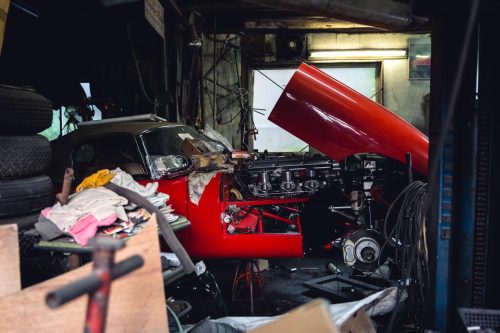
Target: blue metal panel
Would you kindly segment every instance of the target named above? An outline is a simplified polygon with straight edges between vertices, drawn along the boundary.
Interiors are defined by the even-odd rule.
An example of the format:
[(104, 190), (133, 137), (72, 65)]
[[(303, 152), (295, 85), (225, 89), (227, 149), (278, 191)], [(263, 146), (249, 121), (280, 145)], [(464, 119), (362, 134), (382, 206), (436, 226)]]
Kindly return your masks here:
[(435, 329), (441, 331), (447, 331), (447, 326), (449, 311), (448, 307), (449, 303), (450, 278), (449, 255), (451, 232), (452, 201), (453, 165), (453, 134), (448, 132), (440, 161), (438, 182), (439, 186), (439, 202), (438, 229), (437, 250), (435, 304)]

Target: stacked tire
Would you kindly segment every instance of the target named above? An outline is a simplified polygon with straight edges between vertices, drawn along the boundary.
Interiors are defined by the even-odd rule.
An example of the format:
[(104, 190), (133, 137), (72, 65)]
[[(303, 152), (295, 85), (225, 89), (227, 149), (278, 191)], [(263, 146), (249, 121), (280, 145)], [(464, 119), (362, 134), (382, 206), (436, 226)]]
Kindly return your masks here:
[(54, 197), (51, 179), (44, 174), (51, 165), (51, 150), (49, 141), (45, 137), (35, 134), (51, 126), (52, 119), (52, 105), (49, 100), (32, 90), (23, 88), (0, 85), (0, 224), (9, 224), (14, 223), (18, 225), (19, 230), (31, 228), (37, 221), (41, 210), (46, 207), (51, 205)]

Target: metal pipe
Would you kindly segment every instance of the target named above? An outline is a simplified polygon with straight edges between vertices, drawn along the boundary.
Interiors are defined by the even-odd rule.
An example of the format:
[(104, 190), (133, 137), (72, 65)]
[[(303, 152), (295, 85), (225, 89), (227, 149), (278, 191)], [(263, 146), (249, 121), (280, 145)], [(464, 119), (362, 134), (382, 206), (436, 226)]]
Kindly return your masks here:
[(66, 168), (63, 180), (63, 184), (61, 192), (56, 195), (57, 200), (59, 201), (61, 205), (65, 205), (68, 203), (69, 199), (68, 199), (73, 179), (74, 172), (72, 168)]
[(252, 0), (242, 0), (243, 2), (283, 10), (288, 10), (308, 15), (337, 18), (356, 23), (367, 24), (379, 28), (392, 30), (406, 28), (412, 23), (412, 12), (409, 4), (402, 3), (391, 0), (270, 0), (266, 1)]
[(117, 279), (143, 266), (144, 264), (144, 259), (139, 255), (134, 255), (114, 265), (113, 269), (112, 270), (112, 280)]
[(145, 198), (135, 192), (112, 183), (108, 183), (105, 187), (126, 198), (131, 202), (143, 207), (150, 213), (156, 213), (157, 221), (161, 233), (168, 246), (176, 254), (180, 261), (186, 275), (195, 271), (195, 265), (182, 245), (177, 238), (172, 228), (158, 208)]
[(87, 305), (87, 310), (85, 322), (85, 332), (94, 333), (101, 333), (105, 331), (108, 304), (112, 278), (112, 271), (114, 264), (114, 257), (116, 251), (124, 246), (124, 242), (120, 240), (99, 236), (92, 239), (90, 244), (94, 246), (93, 255), (93, 273), (97, 276), (100, 281), (98, 289), (90, 292)]
[(77, 281), (73, 283), (51, 292), (46, 296), (46, 301), (47, 305), (51, 308), (56, 308), (78, 297), (88, 293), (93, 292), (98, 289), (101, 284), (101, 280), (99, 278), (96, 274), (92, 273), (92, 274)]
[[(98, 275), (93, 272), (88, 276), (53, 291), (46, 296), (46, 303), (51, 308), (56, 308), (76, 298), (85, 294), (94, 292), (101, 286), (101, 280)], [(112, 270), (112, 280), (117, 279), (139, 268), (145, 263), (141, 256), (136, 255), (122, 261), (117, 264), (115, 264)]]
[(93, 270), (90, 275), (49, 293), (46, 297), (46, 302), (49, 307), (56, 308), (84, 294), (89, 294), (84, 331), (88, 333), (102, 333), (105, 331), (108, 304), (112, 280), (116, 279), (127, 274), (140, 267), (144, 264), (144, 260), (138, 255), (133, 256), (115, 265), (114, 262), (115, 252), (119, 249), (124, 247), (124, 241), (104, 236), (97, 236), (90, 241), (93, 248)]
[(187, 275), (184, 270), (182, 266), (181, 266), (172, 270), (168, 270), (163, 272), (163, 279), (166, 286), (167, 286)]

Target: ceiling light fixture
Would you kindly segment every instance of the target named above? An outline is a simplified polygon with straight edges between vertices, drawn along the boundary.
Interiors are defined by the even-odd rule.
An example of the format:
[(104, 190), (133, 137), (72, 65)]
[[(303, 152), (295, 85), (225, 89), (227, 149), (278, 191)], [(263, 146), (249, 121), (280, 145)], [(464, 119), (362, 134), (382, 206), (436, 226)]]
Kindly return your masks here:
[(337, 50), (323, 50), (311, 51), (309, 55), (309, 60), (363, 60), (386, 59), (403, 59), (407, 58), (407, 49), (339, 49)]

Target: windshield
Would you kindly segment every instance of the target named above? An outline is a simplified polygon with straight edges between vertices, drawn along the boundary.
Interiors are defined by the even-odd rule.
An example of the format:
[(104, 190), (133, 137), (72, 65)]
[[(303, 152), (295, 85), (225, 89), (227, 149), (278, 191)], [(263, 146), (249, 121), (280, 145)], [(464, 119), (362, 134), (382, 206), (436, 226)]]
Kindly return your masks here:
[(142, 135), (147, 155), (148, 162), (152, 169), (154, 179), (165, 177), (174, 176), (180, 172), (185, 172), (190, 168), (191, 163), (187, 156), (182, 152), (181, 147), (182, 142), (186, 139), (191, 140), (198, 144), (201, 144), (211, 152), (222, 152), (226, 149), (223, 145), (201, 134), (195, 129), (189, 126), (174, 126), (155, 129)]
[(197, 141), (202, 140), (209, 142), (213, 141), (198, 132), (195, 128), (188, 126), (176, 126), (170, 127), (159, 128), (142, 135), (147, 151), (148, 155), (158, 155), (162, 156), (177, 155), (182, 155), (181, 144), (185, 138)]

